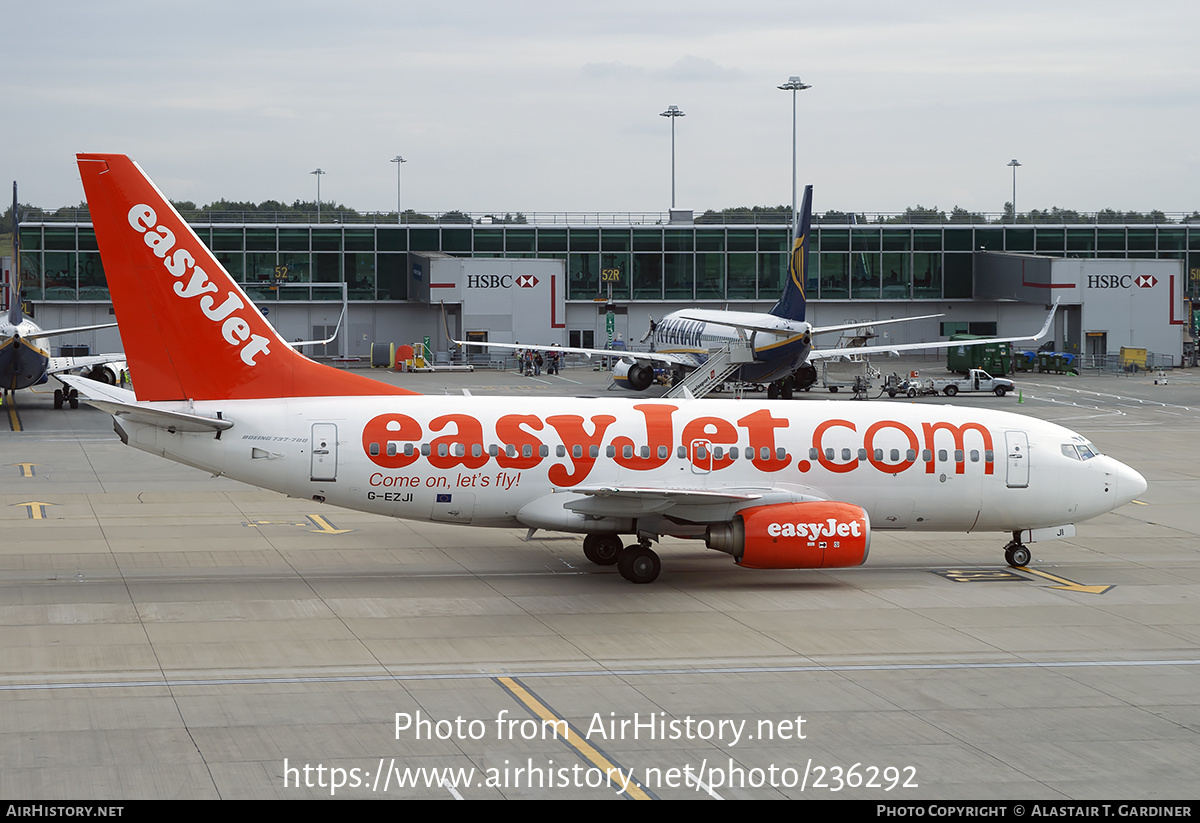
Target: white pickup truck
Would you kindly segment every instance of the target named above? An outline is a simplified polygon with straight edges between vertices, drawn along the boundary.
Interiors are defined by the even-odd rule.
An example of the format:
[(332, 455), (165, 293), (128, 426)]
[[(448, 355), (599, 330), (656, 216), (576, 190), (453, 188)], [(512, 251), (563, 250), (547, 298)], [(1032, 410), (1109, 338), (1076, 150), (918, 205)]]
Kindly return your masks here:
[(990, 392), (1001, 398), (1007, 393), (1016, 389), (1013, 381), (1005, 378), (995, 378), (983, 369), (973, 368), (966, 377), (938, 378), (932, 380), (932, 388), (943, 393), (948, 396), (953, 396), (960, 392)]
[(965, 377), (924, 379), (918, 378), (916, 372), (912, 372), (908, 378), (902, 379), (894, 373), (886, 382), (883, 390), (891, 397), (902, 395), (912, 398), (943, 393), (948, 396), (953, 396), (961, 392), (990, 392), (1000, 397), (1016, 389), (1013, 381), (1003, 378), (994, 378), (984, 370), (975, 368)]

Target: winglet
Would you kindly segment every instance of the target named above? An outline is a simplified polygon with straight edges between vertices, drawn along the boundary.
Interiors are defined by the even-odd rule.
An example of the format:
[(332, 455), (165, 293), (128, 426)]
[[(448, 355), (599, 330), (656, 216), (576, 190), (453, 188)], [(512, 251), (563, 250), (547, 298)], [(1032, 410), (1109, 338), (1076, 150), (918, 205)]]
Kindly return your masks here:
[(1056, 297), (1048, 316), (1042, 328), (1038, 334), (1034, 336), (1033, 340), (1040, 340), (1047, 335), (1051, 326), (1061, 298), (1060, 297)]
[(141, 169), (126, 156), (117, 154), (78, 154), (77, 159), (110, 291), (132, 373), (136, 375), (138, 399), (152, 401), (249, 399), (253, 398), (408, 394), (412, 392), (316, 363), (291, 348), (268, 323), (259, 310)]

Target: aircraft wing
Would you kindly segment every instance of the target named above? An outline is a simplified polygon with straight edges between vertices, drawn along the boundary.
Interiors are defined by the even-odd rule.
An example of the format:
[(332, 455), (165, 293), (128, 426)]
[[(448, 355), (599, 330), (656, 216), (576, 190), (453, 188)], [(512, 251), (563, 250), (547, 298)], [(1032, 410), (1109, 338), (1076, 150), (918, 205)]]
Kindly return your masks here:
[(684, 319), (748, 331), (773, 334), (782, 337), (791, 337), (809, 332), (818, 334), (936, 318), (944, 315), (938, 314), (873, 321), (865, 321), (825, 327), (812, 327), (805, 321), (790, 320), (778, 317), (771, 325), (763, 324), (760, 319), (769, 316), (757, 313), (731, 312), (715, 310), (691, 310), (686, 312), (680, 312), (677, 316)]
[(333, 333), (327, 338), (323, 340), (298, 341), (288, 344), (291, 348), (296, 349), (300, 347), (323, 345), (329, 344), (335, 340), (340, 330), (340, 327), (345, 317), (345, 309), (343, 309)]
[(640, 517), (669, 511), (672, 516), (697, 523), (726, 522), (738, 510), (751, 506), (830, 499), (829, 495), (817, 489), (789, 484), (775, 487), (712, 489), (628, 486), (576, 487), (561, 490), (542, 499), (587, 517)]
[(809, 362), (856, 354), (871, 354), (884, 353), (898, 356), (900, 352), (936, 349), (944, 349), (993, 343), (1012, 343), (1042, 340), (1048, 333), (1058, 306), (1058, 301), (1056, 300), (1041, 330), (1034, 335), (983, 339), (971, 341), (945, 341), (892, 345), (866, 346), (831, 349), (811, 350), (808, 356)]
[(210, 431), (220, 432), (233, 426), (233, 421), (155, 407), (137, 401), (134, 392), (79, 376), (63, 375), (58, 379), (82, 393), (86, 402), (118, 418), (127, 418), (133, 421), (148, 424), (174, 432), (179, 431), (199, 432)]
[(124, 353), (115, 353), (78, 357), (50, 357), (46, 374), (57, 376), (61, 373), (98, 365), (104, 365), (110, 363), (124, 363), (126, 359)]
[(554, 352), (584, 355), (588, 357), (604, 357), (621, 359), (631, 363), (640, 361), (682, 366), (690, 368), (697, 368), (700, 362), (695, 356), (687, 353), (668, 353), (599, 349), (579, 347), (546, 346), (453, 340), (456, 345), (483, 348), (496, 348), (508, 350), (530, 350), (544, 352)]
[(95, 330), (115, 327), (119, 324), (112, 323), (57, 329), (47, 330), (42, 330), (31, 334), (25, 335), (25, 339), (38, 339), (55, 336)]
[(866, 321), (855, 323), (850, 323), (834, 326), (813, 327), (812, 331), (813, 335), (833, 332), (838, 332), (857, 329), (936, 318), (944, 315), (940, 313), (929, 315), (889, 319), (888, 320)]

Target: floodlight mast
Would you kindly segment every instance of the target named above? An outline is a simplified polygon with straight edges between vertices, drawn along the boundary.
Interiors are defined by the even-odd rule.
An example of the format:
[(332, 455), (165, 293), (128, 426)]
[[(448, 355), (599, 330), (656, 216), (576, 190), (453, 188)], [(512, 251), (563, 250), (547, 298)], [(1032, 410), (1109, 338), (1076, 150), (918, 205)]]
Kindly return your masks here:
[(796, 227), (797, 193), (797, 113), (796, 92), (811, 88), (811, 85), (803, 83), (798, 76), (791, 76), (787, 82), (778, 86), (780, 90), (792, 90), (793, 110), (792, 153), (792, 211), (791, 220), (794, 232)]
[(670, 118), (671, 124), (671, 208), (674, 209), (676, 205), (676, 186), (675, 163), (675, 119), (686, 115), (675, 105), (670, 105), (667, 110), (659, 114), (662, 116)]
[(402, 164), (408, 161), (399, 154), (390, 161), (396, 164), (397, 172), (397, 201), (398, 223), (403, 223), (403, 215), (401, 193), (401, 172)]

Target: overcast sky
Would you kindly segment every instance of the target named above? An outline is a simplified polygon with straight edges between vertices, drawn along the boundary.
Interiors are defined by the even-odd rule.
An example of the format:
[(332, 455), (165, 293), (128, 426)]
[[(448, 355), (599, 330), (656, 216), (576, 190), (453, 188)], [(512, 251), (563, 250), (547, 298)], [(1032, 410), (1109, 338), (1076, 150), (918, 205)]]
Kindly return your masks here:
[(477, 2), (205, 0), (201, 3), (0, 0), (6, 87), (0, 172), (19, 183), (21, 201), (48, 207), (77, 203), (84, 197), (73, 158), (78, 151), (121, 152), (135, 158), (169, 197), (182, 201), (314, 199), (316, 167), (322, 167), (321, 198), (366, 211), (396, 208), (396, 154), (403, 155), (403, 207), (429, 211), (663, 211), (671, 205), (671, 122), (658, 114), (674, 104), (686, 113), (676, 120), (677, 205), (697, 209), (791, 202), (791, 93), (776, 88), (794, 74), (813, 87), (798, 94), (800, 184), (814, 183), (816, 210), (897, 211), (916, 205), (998, 212), (1012, 195), (1011, 158), (1017, 158), (1017, 208), (1200, 210), (1200, 2), (1058, 2), (755, 2)]

